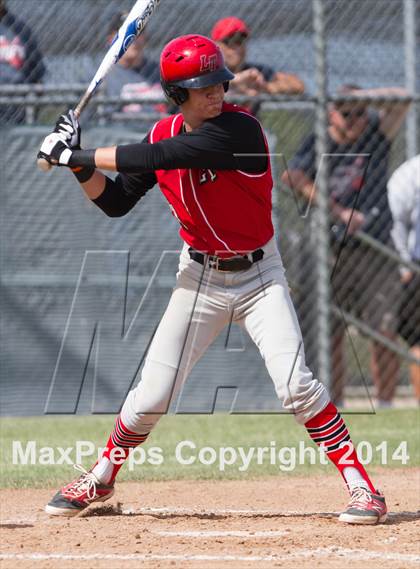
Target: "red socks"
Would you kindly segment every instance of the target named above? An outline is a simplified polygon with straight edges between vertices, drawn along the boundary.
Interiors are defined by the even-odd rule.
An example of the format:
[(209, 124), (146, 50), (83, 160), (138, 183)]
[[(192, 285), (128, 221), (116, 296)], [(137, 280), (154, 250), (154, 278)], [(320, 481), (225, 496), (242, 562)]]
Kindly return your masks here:
[[(365, 470), (358, 458), (345, 423), (334, 404), (330, 402), (325, 409), (308, 421), (305, 425), (311, 438), (317, 445), (322, 447), (333, 464), (338, 468), (350, 491), (356, 487), (363, 486), (375, 493), (376, 491)], [(101, 458), (92, 470), (99, 480), (105, 484), (112, 484), (120, 468), (128, 456), (131, 449), (144, 442), (147, 438), (149, 433), (145, 434), (139, 434), (129, 430), (118, 415), (114, 429), (110, 436), (105, 449)]]
[(376, 493), (376, 491), (358, 458), (345, 423), (334, 404), (330, 402), (324, 410), (308, 421), (305, 425), (311, 438), (318, 446), (322, 446), (331, 462), (337, 467), (351, 491), (356, 486), (363, 486)]
[(99, 480), (105, 484), (112, 484), (119, 470), (128, 456), (131, 448), (133, 448), (144, 442), (147, 438), (149, 433), (141, 435), (130, 430), (123, 423), (120, 416), (118, 415), (114, 429), (109, 438), (105, 449), (100, 460), (96, 464), (93, 468), (92, 471)]

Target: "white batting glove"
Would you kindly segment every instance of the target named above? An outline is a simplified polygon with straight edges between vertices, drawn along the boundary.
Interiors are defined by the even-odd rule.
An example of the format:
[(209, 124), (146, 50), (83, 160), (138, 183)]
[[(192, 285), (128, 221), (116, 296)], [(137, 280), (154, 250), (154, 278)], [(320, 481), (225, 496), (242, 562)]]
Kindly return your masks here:
[(80, 148), (81, 134), (81, 128), (76, 115), (73, 110), (69, 110), (67, 113), (60, 116), (56, 123), (54, 131), (55, 132), (64, 136), (67, 143), (70, 148)]
[(50, 164), (60, 166), (68, 166), (69, 161), (72, 154), (72, 150), (69, 147), (64, 134), (60, 134), (54, 131), (45, 138), (41, 146), (37, 157), (46, 159)]

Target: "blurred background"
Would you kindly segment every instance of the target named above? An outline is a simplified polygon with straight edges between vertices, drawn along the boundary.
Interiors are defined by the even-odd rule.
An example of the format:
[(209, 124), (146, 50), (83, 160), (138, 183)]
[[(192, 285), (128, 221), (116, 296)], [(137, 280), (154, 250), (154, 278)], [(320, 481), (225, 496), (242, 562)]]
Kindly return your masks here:
[[(175, 110), (165, 100), (159, 84), (158, 56), (163, 46), (174, 37), (190, 32), (214, 36), (236, 76), (227, 97), (257, 114), (268, 134), (275, 178), (273, 217), (290, 287), (303, 332), (308, 363), (342, 409), (358, 406), (371, 413), (376, 406), (415, 405), (420, 401), (420, 174), (419, 164), (420, 142), (420, 0), (169, 0), (163, 0), (131, 55), (111, 73), (82, 116), (82, 144), (85, 148), (141, 141), (156, 120)], [(71, 174), (60, 168), (46, 175), (36, 169), (36, 152), (60, 113), (77, 104), (133, 0), (0, 0), (1, 288), (1, 379), (1, 415), (36, 415), (46, 413), (117, 413), (129, 389), (138, 381), (144, 355), (174, 287), (180, 241), (175, 221), (157, 187), (125, 218), (111, 220), (85, 198)], [(234, 326), (221, 335), (194, 370), (173, 408), (183, 413), (222, 411), (271, 413), (281, 410), (263, 362), (252, 342)]]

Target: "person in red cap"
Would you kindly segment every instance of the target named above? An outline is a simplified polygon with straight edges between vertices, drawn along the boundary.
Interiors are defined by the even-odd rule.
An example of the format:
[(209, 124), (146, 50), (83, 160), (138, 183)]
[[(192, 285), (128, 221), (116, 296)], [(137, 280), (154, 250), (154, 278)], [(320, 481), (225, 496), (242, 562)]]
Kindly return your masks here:
[(304, 92), (304, 83), (295, 75), (276, 71), (268, 65), (248, 62), (246, 58), (246, 46), (250, 31), (245, 22), (237, 17), (232, 16), (218, 20), (213, 27), (211, 34), (212, 39), (217, 43), (222, 51), (227, 66), (235, 76), (230, 85), (234, 91), (253, 97), (261, 93), (278, 94), (299, 94)]
[[(60, 489), (45, 507), (49, 515), (74, 516), (94, 502), (103, 502), (113, 495), (116, 475), (132, 449), (143, 443), (181, 389), (191, 370), (222, 330), (234, 322), (246, 330), (259, 349), (283, 407), (303, 425), (314, 442), (322, 446), (345, 480), (351, 495), (350, 503), (339, 519), (345, 523), (374, 524), (385, 521), (387, 514), (385, 499), (373, 485), (358, 458), (345, 423), (324, 387), (306, 366), (301, 333), (291, 299), (272, 225), (272, 175), (267, 140), (260, 122), (243, 108), (224, 102), (224, 96), (234, 75), (226, 68), (221, 49), (210, 39), (195, 33), (172, 40), (162, 51), (160, 69), (162, 87), (167, 96), (180, 108), (180, 112), (157, 121), (142, 143), (87, 150), (80, 149), (80, 126), (72, 110), (58, 119), (55, 131), (45, 138), (38, 155), (51, 163), (70, 167), (90, 200), (112, 218), (129, 212), (146, 193), (158, 184), (179, 224), (183, 245), (174, 289), (165, 312), (151, 340), (138, 384), (127, 396), (101, 456), (89, 471), (77, 465), (82, 475)], [(115, 179), (105, 175), (101, 170), (119, 171)]]

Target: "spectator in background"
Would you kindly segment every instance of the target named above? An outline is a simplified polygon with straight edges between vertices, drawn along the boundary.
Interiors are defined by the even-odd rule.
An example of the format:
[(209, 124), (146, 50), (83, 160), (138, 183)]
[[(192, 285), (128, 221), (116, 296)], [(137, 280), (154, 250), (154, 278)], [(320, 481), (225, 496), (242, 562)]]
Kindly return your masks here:
[(246, 46), (250, 34), (249, 29), (244, 21), (235, 17), (227, 17), (217, 21), (212, 30), (211, 37), (219, 46), (223, 53), (226, 65), (236, 77), (230, 82), (230, 88), (233, 92), (254, 97), (261, 93), (276, 94), (299, 94), (304, 92), (304, 84), (297, 76), (276, 71), (269, 66), (264, 64), (252, 63), (246, 60)]
[[(124, 99), (137, 98), (145, 96), (156, 96), (164, 98), (160, 83), (160, 73), (158, 63), (149, 59), (145, 54), (145, 49), (147, 41), (147, 35), (144, 31), (129, 47), (127, 51), (111, 71), (104, 83), (105, 92), (109, 96)], [(125, 113), (136, 113), (143, 112), (147, 113), (166, 112), (166, 104), (151, 104), (129, 103), (122, 106), (121, 110)], [(111, 43), (116, 33), (126, 18), (127, 12), (116, 13), (111, 22), (108, 37), (108, 43)]]
[[(407, 161), (398, 168), (391, 177), (388, 183), (388, 197), (393, 219), (393, 225), (391, 233), (395, 246), (403, 261), (415, 263), (420, 267), (420, 154)], [(411, 354), (420, 361), (420, 274), (401, 264), (400, 273), (403, 290), (399, 319), (399, 333), (409, 345)], [(420, 365), (413, 362), (410, 366), (410, 378), (417, 401), (420, 405)]]
[[(8, 11), (4, 0), (0, 0), (0, 85), (9, 85), (38, 83), (42, 81), (45, 71), (42, 56), (38, 48), (37, 43), (30, 28)], [(23, 107), (11, 106), (0, 106), (0, 122), (4, 123), (9, 122), (15, 123), (24, 122), (25, 112)]]
[[(382, 102), (375, 103), (346, 102), (329, 106), (328, 146), (328, 173), (331, 214), (332, 285), (333, 303), (361, 319), (373, 329), (392, 341), (396, 341), (396, 311), (398, 278), (394, 264), (371, 247), (353, 236), (359, 229), (382, 243), (389, 244), (392, 220), (387, 197), (387, 170), (392, 143), (405, 117), (409, 104), (405, 102)], [(316, 205), (317, 194), (314, 184), (316, 173), (315, 135), (311, 134), (304, 140), (281, 180), (292, 187), (308, 202)], [(399, 361), (396, 354), (379, 342), (372, 339), (370, 347), (372, 378), (377, 391), (378, 405), (390, 406), (398, 377)], [(341, 405), (345, 380), (344, 329), (342, 319), (338, 317), (332, 323), (332, 399)], [(407, 96), (407, 91), (399, 88), (384, 88), (363, 90), (353, 85), (346, 85), (340, 89), (338, 95), (368, 97)], [(304, 296), (313, 293), (308, 283), (303, 291)], [(347, 236), (344, 247), (343, 238)]]

